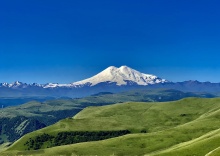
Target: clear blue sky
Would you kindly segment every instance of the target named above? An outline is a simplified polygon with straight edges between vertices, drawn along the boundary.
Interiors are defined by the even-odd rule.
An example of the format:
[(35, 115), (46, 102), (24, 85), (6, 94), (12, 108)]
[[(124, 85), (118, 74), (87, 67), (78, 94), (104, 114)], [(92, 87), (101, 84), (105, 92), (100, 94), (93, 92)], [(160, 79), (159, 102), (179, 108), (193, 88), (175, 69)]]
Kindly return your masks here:
[(160, 77), (173, 81), (196, 80), (203, 81), (220, 82), (220, 1), (216, 0), (136, 0), (25, 0), (6, 0), (0, 2), (0, 82), (12, 82), (16, 80), (29, 83), (35, 82), (42, 83), (51, 82), (68, 83), (86, 78), (91, 76), (111, 65), (117, 66), (126, 65), (145, 73), (154, 74)]

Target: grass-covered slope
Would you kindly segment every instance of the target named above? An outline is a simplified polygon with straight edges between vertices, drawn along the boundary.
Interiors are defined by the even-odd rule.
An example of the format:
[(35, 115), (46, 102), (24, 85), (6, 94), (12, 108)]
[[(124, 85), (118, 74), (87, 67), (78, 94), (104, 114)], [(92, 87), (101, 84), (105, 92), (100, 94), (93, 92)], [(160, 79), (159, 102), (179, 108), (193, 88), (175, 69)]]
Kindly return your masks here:
[(130, 101), (148, 102), (157, 101), (171, 101), (180, 99), (186, 97), (214, 97), (214, 95), (206, 93), (187, 93), (171, 89), (155, 89), (153, 90), (136, 90), (119, 93), (115, 94), (106, 92), (93, 95), (93, 96), (77, 99), (69, 99), (63, 100), (59, 99), (55, 100), (49, 100), (44, 102), (34, 101), (29, 102), (25, 104), (14, 107), (7, 107), (3, 109), (0, 109), (1, 114), (0, 117), (0, 144), (6, 142), (12, 142), (18, 139), (25, 134), (46, 126), (48, 126), (62, 119), (73, 116), (83, 109), (88, 106), (96, 106), (105, 105)]
[[(171, 156), (182, 155), (186, 156), (191, 155), (196, 155), (201, 156), (215, 150), (212, 155), (217, 151), (220, 146), (219, 138), (220, 139), (220, 98), (212, 99), (189, 98), (173, 102), (151, 103), (138, 103), (132, 102), (108, 106), (94, 107), (89, 107), (85, 109), (72, 118), (65, 119), (53, 125), (26, 135), (13, 144), (7, 151), (0, 153), (2, 155), (56, 155), (137, 155), (149, 155), (154, 156), (158, 155)], [(132, 133), (126, 135), (101, 141), (87, 142), (62, 146), (47, 148), (48, 142), (39, 150), (35, 151), (33, 150), (27, 151), (27, 146), (24, 144), (31, 138), (33, 139), (44, 134), (55, 136), (61, 132), (82, 132), (119, 131), (121, 130), (128, 130)]]

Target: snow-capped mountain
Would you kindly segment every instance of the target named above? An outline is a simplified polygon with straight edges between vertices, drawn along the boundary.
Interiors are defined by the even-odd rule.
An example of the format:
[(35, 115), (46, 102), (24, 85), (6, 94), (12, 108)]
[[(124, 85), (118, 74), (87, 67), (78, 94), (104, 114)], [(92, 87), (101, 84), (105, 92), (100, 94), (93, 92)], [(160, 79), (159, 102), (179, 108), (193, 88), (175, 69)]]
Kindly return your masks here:
[(88, 84), (91, 86), (94, 86), (98, 84), (103, 82), (114, 83), (119, 86), (128, 84), (128, 82), (131, 82), (138, 85), (142, 85), (145, 86), (150, 84), (154, 84), (168, 82), (167, 80), (156, 77), (158, 76), (147, 74), (145, 74), (133, 69), (126, 66), (122, 66), (119, 68), (112, 66), (109, 67), (103, 71), (92, 77), (84, 80), (72, 83), (73, 86), (79, 86), (83, 85)]
[(183, 91), (198, 92), (213, 92), (215, 93), (220, 92), (220, 83), (200, 82), (196, 81), (172, 82), (160, 78), (154, 75), (150, 74), (145, 74), (133, 69), (126, 66), (122, 66), (118, 68), (113, 66), (111, 66), (94, 76), (90, 78), (83, 80), (67, 84), (50, 83), (44, 84), (39, 84), (35, 83), (29, 84), (16, 81), (12, 83), (0, 83), (0, 95), (3, 97), (21, 97), (26, 96), (31, 97), (35, 96), (52, 97), (80, 97), (92, 95), (101, 92), (113, 92), (113, 93), (130, 90), (139, 89), (153, 89), (157, 88), (170, 89), (175, 89)]
[(24, 83), (18, 81), (16, 81), (12, 83), (0, 83), (1, 88), (2, 87), (15, 88), (21, 86), (28, 86), (26, 85), (28, 84)]
[(101, 83), (116, 83), (117, 86), (128, 85), (128, 83), (131, 84), (133, 84), (145, 86), (151, 84), (155, 84), (168, 82), (167, 80), (163, 79), (160, 78), (154, 75), (146, 74), (140, 72), (131, 68), (126, 66), (122, 66), (118, 68), (113, 66), (111, 66), (94, 76), (90, 78), (83, 80), (67, 84), (49, 83), (44, 85), (43, 87), (46, 88), (66, 87), (71, 88), (81, 88), (85, 86), (92, 86), (90, 87), (97, 85)]
[(34, 87), (34, 86), (37, 87), (42, 87), (44, 86), (36, 83), (29, 84), (18, 81), (16, 81), (12, 83), (0, 83), (0, 87), (13, 88), (21, 88)]

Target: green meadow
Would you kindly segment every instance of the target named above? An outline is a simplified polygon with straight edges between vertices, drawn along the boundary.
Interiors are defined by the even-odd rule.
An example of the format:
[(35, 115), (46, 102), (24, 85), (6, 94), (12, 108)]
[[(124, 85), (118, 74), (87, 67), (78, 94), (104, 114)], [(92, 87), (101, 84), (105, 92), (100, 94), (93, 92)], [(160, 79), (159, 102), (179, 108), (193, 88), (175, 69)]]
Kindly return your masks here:
[[(220, 98), (205, 99), (203, 98), (187, 98), (178, 101), (168, 102), (128, 102), (105, 106), (96, 106), (88, 107), (84, 109), (72, 118), (68, 118), (60, 121), (52, 125), (25, 135), (10, 146), (4, 151), (0, 153), (1, 156), (12, 155), (60, 155), (64, 156), (81, 155), (136, 155), (163, 156), (201, 156), (206, 155), (217, 156), (220, 151)], [(82, 132), (86, 133), (91, 132), (95, 133), (104, 132), (113, 132), (127, 130), (131, 133), (103, 140), (83, 142), (52, 147), (48, 141), (42, 142), (42, 146), (38, 150), (28, 149), (26, 144), (30, 139), (34, 139), (45, 134), (55, 137), (62, 132)]]

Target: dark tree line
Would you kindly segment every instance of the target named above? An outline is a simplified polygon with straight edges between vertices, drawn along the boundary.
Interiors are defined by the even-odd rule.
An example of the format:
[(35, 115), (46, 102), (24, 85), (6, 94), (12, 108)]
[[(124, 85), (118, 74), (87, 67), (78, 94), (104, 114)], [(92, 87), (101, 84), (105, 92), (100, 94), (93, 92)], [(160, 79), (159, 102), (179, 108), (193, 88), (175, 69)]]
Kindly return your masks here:
[(118, 131), (103, 131), (91, 132), (87, 131), (83, 132), (84, 131), (66, 132), (60, 132), (55, 136), (50, 135), (45, 133), (34, 138), (30, 138), (24, 145), (26, 146), (26, 150), (37, 150), (42, 148), (43, 146), (47, 148), (57, 146), (65, 145), (83, 142), (94, 141), (102, 140), (120, 136), (127, 134), (131, 133), (130, 132), (129, 130), (122, 130)]

